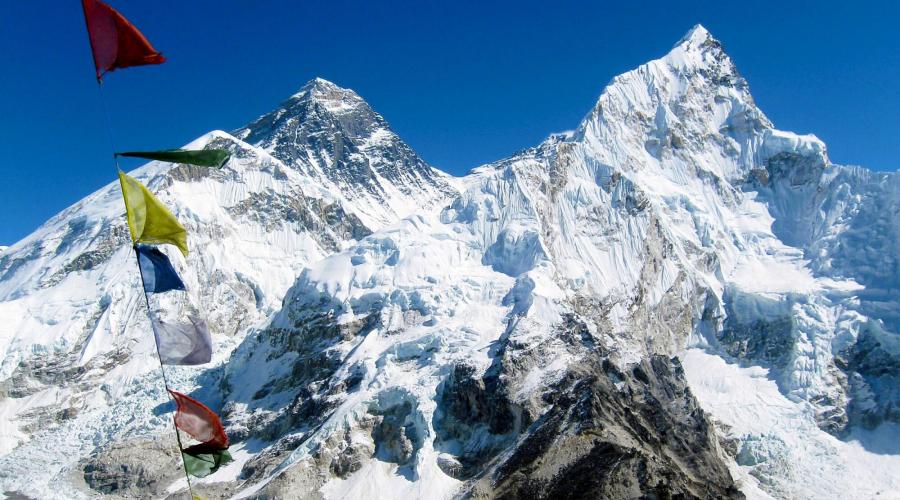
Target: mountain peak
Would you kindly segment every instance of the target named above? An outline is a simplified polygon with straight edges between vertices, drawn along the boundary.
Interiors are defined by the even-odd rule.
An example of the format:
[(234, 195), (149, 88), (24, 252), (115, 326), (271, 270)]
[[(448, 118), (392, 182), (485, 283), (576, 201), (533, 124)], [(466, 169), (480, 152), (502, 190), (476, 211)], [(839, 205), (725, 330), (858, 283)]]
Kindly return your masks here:
[(662, 60), (674, 68), (689, 69), (700, 69), (706, 67), (723, 65), (733, 71), (733, 66), (721, 43), (702, 25), (698, 24), (693, 27), (679, 40)]
[(378, 122), (383, 121), (355, 91), (341, 87), (319, 76), (310, 80), (277, 108), (238, 130), (233, 135), (254, 145), (269, 146), (273, 133), (282, 128), (305, 127), (304, 123), (311, 120), (313, 123), (307, 125), (312, 128), (322, 127), (329, 128), (322, 121), (336, 120), (343, 125), (349, 125), (352, 130), (360, 128), (358, 122)]
[[(592, 111), (583, 122), (577, 135), (609, 145), (622, 140), (623, 135), (630, 135), (634, 141), (645, 144), (651, 155), (659, 159), (666, 154), (676, 154), (682, 147), (704, 149), (700, 144), (689, 145), (685, 140), (690, 137), (704, 137), (719, 133), (723, 127), (743, 133), (771, 127), (771, 123), (755, 105), (747, 84), (722, 46), (703, 26), (698, 24), (691, 28), (667, 54), (614, 78), (604, 90)], [(711, 162), (717, 174), (729, 179), (745, 175), (746, 162), (733, 164), (728, 167)], [(643, 163), (633, 158), (620, 158), (620, 165), (635, 165)], [(620, 126), (637, 117), (643, 127)]]
[(338, 87), (337, 85), (330, 81), (320, 77), (316, 77), (308, 81), (306, 85), (313, 85), (325, 87)]
[(678, 71), (698, 71), (702, 73), (716, 73), (727, 79), (742, 80), (731, 59), (725, 51), (721, 42), (717, 39), (702, 25), (697, 24), (686, 33), (660, 61)]
[(390, 129), (389, 124), (357, 93), (321, 78), (314, 78), (276, 109), (233, 133), (238, 138), (253, 146), (259, 147), (280, 160), (287, 166), (315, 179), (319, 185), (329, 186), (360, 207), (357, 214), (368, 228), (380, 227), (419, 208), (444, 199), (450, 187), (443, 175), (430, 167)]
[(315, 77), (304, 84), (297, 93), (295, 93), (291, 98), (302, 98), (308, 96), (313, 96), (319, 93), (340, 91), (347, 92), (353, 92), (348, 89), (345, 89), (328, 80), (319, 77)]
[(355, 91), (341, 87), (332, 82), (322, 78), (316, 77), (307, 82), (300, 90), (289, 99), (289, 102), (294, 101), (314, 101), (323, 105), (326, 110), (333, 113), (343, 113), (351, 111), (366, 103)]
[(688, 47), (698, 47), (708, 40), (716, 41), (705, 27), (700, 24), (695, 24), (675, 45), (675, 47), (683, 46)]

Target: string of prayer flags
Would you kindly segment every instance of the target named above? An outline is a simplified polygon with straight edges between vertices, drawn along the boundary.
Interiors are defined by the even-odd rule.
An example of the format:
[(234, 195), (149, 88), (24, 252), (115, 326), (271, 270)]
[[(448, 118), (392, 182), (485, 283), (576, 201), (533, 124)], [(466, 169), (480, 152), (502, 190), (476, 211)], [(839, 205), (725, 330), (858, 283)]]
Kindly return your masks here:
[(167, 256), (157, 248), (145, 245), (138, 244), (134, 246), (137, 255), (145, 292), (148, 293), (162, 293), (173, 290), (186, 290), (184, 283), (178, 275)]
[(166, 244), (171, 244), (179, 248), (184, 256), (188, 256), (187, 237), (187, 231), (167, 208), (141, 183), (123, 172), (119, 171), (120, 184), (125, 201), (128, 225), (133, 243)]
[(217, 168), (221, 168), (229, 160), (230, 156), (228, 151), (220, 149), (187, 150), (179, 149), (171, 149), (173, 150), (150, 151), (141, 151), (116, 153), (116, 156), (128, 157), (132, 157), (176, 163)]
[(213, 411), (198, 401), (188, 396), (169, 389), (169, 391), (176, 403), (175, 426), (200, 443), (181, 450), (187, 472), (197, 477), (204, 477), (218, 470), (221, 465), (231, 462), (232, 458), (228, 451), (229, 441), (219, 418)]
[(98, 82), (108, 72), (117, 69), (143, 65), (160, 64), (166, 60), (149, 42), (139, 30), (117, 11), (100, 0), (82, 0), (82, 4), (91, 46)]
[[(149, 295), (176, 290), (185, 290), (185, 286), (167, 256), (157, 248), (146, 245), (170, 244), (178, 247), (184, 256), (188, 255), (187, 232), (171, 212), (141, 183), (119, 170), (118, 175), (126, 209), (126, 217), (143, 285), (150, 320), (161, 365), (196, 365), (210, 362), (212, 354), (212, 341), (206, 323), (196, 316), (188, 315), (186, 320), (168, 322), (151, 313)], [(134, 66), (160, 64), (167, 59), (149, 43), (143, 34), (121, 14), (101, 0), (81, 0), (92, 53), (98, 85), (107, 72)], [(193, 492), (190, 476), (205, 477), (233, 460), (228, 451), (229, 440), (217, 415), (204, 405), (186, 395), (170, 390), (166, 381), (166, 387), (177, 405), (175, 417), (176, 435), (181, 449), (189, 492), (193, 500), (202, 500)], [(175, 150), (116, 153), (116, 156), (136, 157), (192, 165), (220, 168), (230, 159), (226, 150)], [(183, 448), (178, 428), (200, 443)], [(166, 368), (161, 366), (164, 382)]]
[(157, 345), (157, 349), (161, 363), (165, 365), (196, 365), (208, 363), (211, 359), (212, 353), (212, 343), (211, 336), (204, 320), (189, 314), (186, 321), (169, 322), (155, 316), (151, 316), (151, 324)]

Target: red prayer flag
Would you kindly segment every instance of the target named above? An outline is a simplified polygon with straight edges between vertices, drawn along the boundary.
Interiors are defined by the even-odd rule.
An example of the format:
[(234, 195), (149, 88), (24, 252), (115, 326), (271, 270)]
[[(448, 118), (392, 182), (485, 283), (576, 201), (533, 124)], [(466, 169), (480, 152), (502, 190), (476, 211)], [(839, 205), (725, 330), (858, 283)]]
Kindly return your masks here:
[(169, 389), (169, 391), (176, 403), (177, 408), (174, 420), (176, 426), (196, 440), (201, 442), (203, 448), (209, 450), (219, 450), (226, 449), (229, 445), (229, 441), (219, 418), (215, 413), (203, 404), (188, 396)]
[(90, 40), (98, 81), (106, 72), (125, 67), (163, 63), (165, 59), (162, 54), (155, 50), (141, 32), (117, 11), (108, 5), (99, 0), (82, 0), (82, 4)]

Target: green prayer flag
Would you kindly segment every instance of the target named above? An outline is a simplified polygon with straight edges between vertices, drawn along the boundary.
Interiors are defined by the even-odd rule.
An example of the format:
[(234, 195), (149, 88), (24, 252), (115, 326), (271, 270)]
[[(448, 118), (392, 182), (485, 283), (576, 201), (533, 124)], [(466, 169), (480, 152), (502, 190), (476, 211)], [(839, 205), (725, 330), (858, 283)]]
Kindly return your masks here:
[(182, 451), (185, 469), (187, 473), (196, 477), (205, 477), (217, 471), (221, 466), (231, 462), (233, 459), (227, 449), (223, 450), (211, 450), (205, 453), (196, 453), (190, 452), (190, 448)]
[(184, 255), (188, 256), (187, 237), (187, 231), (178, 221), (172, 213), (141, 183), (119, 170), (119, 179), (126, 207), (128, 225), (133, 243), (164, 244), (171, 244), (179, 248)]
[(127, 152), (116, 153), (117, 156), (134, 157), (176, 163), (188, 164), (209, 167), (220, 168), (230, 159), (230, 154), (225, 149), (215, 149), (193, 150), (174, 149), (172, 150)]

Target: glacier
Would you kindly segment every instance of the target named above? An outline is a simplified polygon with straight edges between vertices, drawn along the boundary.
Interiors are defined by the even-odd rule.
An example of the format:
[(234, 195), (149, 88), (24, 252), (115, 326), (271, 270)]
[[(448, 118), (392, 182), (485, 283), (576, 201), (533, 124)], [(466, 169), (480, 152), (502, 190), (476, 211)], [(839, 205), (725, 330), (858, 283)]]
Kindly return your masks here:
[[(900, 251), (900, 177), (830, 162), (825, 144), (816, 137), (777, 130), (753, 101), (748, 85), (718, 41), (699, 24), (662, 57), (612, 79), (577, 128), (455, 179), (426, 164), (357, 93), (315, 78), (274, 111), (231, 133), (214, 130), (189, 147), (226, 147), (234, 158), (221, 172), (153, 161), (133, 173), (164, 200), (189, 230), (192, 252), (186, 260), (167, 250), (215, 334), (216, 356), (209, 369), (171, 368), (170, 381), (221, 411), (237, 461), (193, 486), (204, 498), (529, 498), (670, 496), (775, 498), (890, 497), (900, 490)], [(55, 216), (27, 238), (0, 252), (0, 490), (14, 497), (178, 496), (186, 490), (169, 421), (117, 190), (113, 183)]]

